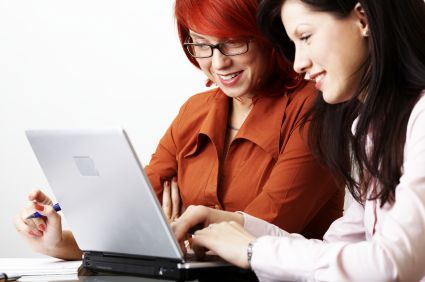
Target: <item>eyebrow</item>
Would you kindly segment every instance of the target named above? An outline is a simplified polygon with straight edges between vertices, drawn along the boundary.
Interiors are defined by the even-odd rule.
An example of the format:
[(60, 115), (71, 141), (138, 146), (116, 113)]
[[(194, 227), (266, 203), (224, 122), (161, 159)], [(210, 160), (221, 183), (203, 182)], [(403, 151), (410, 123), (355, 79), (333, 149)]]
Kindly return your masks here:
[(189, 35), (192, 37), (194, 37), (198, 39), (206, 39), (200, 35), (190, 32)]
[(287, 31), (287, 36), (290, 42), (294, 43), (295, 41), (290, 37), (292, 36), (296, 38), (299, 38), (303, 33), (304, 32), (300, 32), (299, 29), (300, 25), (301, 26), (305, 24), (300, 24), (298, 25), (297, 25), (293, 32), (290, 33), (290, 35)]
[(308, 26), (308, 24), (302, 23), (300, 24), (298, 24), (295, 29), (293, 33), (292, 34), (296, 36), (300, 36), (305, 32), (302, 32), (298, 29), (300, 29), (300, 27), (304, 26)]

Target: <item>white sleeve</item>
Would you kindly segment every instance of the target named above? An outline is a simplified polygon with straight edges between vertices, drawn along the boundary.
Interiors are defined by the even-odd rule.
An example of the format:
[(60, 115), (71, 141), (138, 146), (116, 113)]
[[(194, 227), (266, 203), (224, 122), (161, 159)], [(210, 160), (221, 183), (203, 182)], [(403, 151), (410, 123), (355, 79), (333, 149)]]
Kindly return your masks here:
[[(396, 191), (396, 201), (392, 207), (381, 220), (381, 226), (370, 241), (351, 242), (347, 239), (360, 239), (362, 232), (358, 224), (342, 224), (336, 223), (326, 235), (327, 242), (291, 236), (278, 237), (266, 236), (258, 238), (253, 247), (253, 253), (251, 264), (259, 279), (263, 281), (301, 280), (306, 281), (314, 280), (325, 281), (417, 281), (425, 276), (425, 149), (425, 99), (422, 99), (412, 113), (408, 126), (404, 158), (403, 173)], [(352, 231), (344, 232), (350, 226), (354, 227), (355, 236), (351, 236)]]
[(254, 236), (259, 237), (265, 235), (278, 236), (285, 236), (289, 235), (289, 233), (272, 224), (243, 212), (239, 212), (243, 214), (244, 218), (244, 229)]
[(344, 216), (334, 221), (331, 225), (328, 230), (325, 234), (323, 240), (328, 243), (345, 241), (346, 242), (358, 242), (366, 240), (364, 222), (364, 207), (356, 201), (353, 201), (348, 209), (345, 211)]
[[(356, 242), (365, 240), (365, 233), (363, 221), (364, 210), (363, 206), (356, 202), (353, 202), (344, 214), (344, 216), (334, 221), (324, 236), (324, 242), (337, 242), (341, 241)], [(244, 229), (256, 237), (267, 235), (280, 237), (284, 236), (303, 237), (298, 234), (291, 234), (272, 224), (243, 212), (238, 212), (244, 215)]]

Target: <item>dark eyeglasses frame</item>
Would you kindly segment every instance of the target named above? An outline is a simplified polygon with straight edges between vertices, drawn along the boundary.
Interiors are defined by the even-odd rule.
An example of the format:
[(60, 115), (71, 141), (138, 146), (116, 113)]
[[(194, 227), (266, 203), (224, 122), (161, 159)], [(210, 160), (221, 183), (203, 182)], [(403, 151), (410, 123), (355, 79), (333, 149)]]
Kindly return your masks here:
[[(232, 54), (227, 54), (223, 52), (220, 48), (220, 47), (228, 41), (220, 42), (216, 44), (203, 43), (199, 43), (187, 42), (191, 40), (190, 36), (183, 45), (191, 56), (195, 58), (209, 58), (213, 56), (214, 50), (215, 49), (217, 49), (222, 54), (225, 56), (235, 56), (244, 54), (248, 52), (249, 50), (249, 45), (252, 40), (253, 39), (248, 39), (245, 41), (246, 47), (246, 51), (240, 53)], [(190, 46), (209, 46), (211, 50), (211, 55), (209, 56), (197, 56), (191, 53), (190, 48)]]

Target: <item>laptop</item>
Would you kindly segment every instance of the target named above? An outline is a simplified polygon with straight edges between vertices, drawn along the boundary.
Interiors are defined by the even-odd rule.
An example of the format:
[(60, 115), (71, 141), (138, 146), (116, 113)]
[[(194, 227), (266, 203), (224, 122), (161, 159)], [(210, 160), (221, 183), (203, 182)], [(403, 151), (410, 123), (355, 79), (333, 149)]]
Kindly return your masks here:
[(27, 130), (26, 135), (54, 194), (60, 204), (65, 218), (70, 227), (79, 246), (83, 251), (83, 265), (86, 269), (105, 272), (115, 272), (167, 279), (194, 279), (206, 274), (211, 275), (212, 271), (241, 271), (223, 260), (207, 261), (193, 261), (185, 257), (168, 223), (157, 198), (125, 131), (121, 129), (97, 129), (95, 130)]

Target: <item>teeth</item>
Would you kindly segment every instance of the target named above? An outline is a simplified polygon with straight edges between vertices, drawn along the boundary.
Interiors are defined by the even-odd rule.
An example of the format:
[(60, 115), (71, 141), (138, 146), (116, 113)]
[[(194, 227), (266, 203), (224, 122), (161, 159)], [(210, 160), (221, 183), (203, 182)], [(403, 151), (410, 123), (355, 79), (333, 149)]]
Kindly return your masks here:
[(316, 83), (320, 81), (324, 76), (324, 74), (322, 74), (318, 76), (315, 78)]
[(239, 71), (238, 73), (234, 73), (229, 75), (220, 75), (220, 76), (222, 79), (227, 81), (232, 79), (236, 77), (238, 74), (239, 76)]

